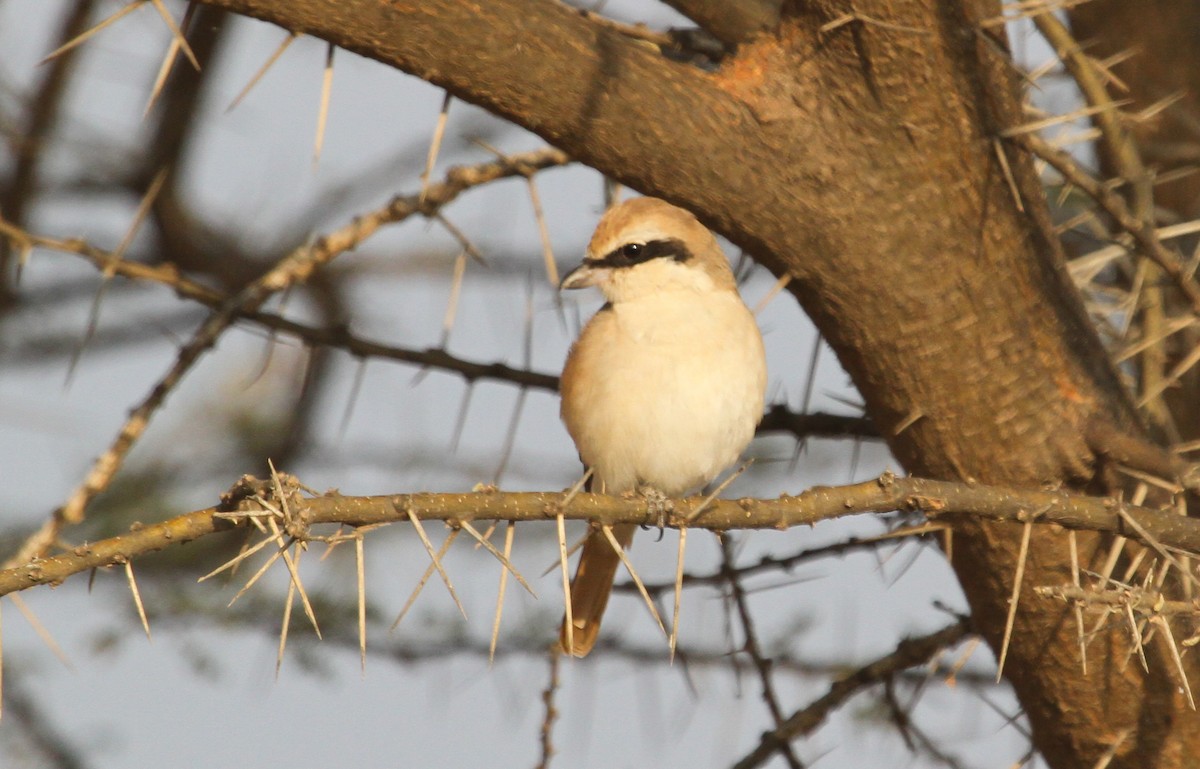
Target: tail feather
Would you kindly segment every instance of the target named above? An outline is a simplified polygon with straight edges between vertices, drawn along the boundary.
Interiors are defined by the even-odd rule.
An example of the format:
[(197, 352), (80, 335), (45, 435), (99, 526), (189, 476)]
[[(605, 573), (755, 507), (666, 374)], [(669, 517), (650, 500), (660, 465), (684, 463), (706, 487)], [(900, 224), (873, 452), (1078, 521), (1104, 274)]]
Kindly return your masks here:
[[(563, 652), (578, 657), (586, 656), (592, 649), (597, 639), (601, 622), (621, 560), (602, 530), (594, 529), (585, 540), (575, 576), (571, 584), (571, 633), (568, 639), (568, 628), (565, 616), (560, 633), (560, 646)], [(613, 533), (618, 543), (624, 548), (628, 547), (636, 529), (635, 525), (613, 525)]]

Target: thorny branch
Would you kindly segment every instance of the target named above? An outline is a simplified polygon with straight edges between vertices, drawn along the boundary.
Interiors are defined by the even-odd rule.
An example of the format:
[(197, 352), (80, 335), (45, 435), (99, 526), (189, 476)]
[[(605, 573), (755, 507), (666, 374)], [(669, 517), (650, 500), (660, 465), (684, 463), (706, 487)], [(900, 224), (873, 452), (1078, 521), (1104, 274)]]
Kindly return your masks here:
[[(512, 367), (501, 363), (481, 363), (455, 356), (441, 348), (415, 349), (386, 344), (355, 334), (343, 326), (333, 327), (312, 325), (290, 319), (278, 314), (261, 310), (245, 310), (239, 313), (239, 318), (259, 325), (271, 331), (291, 335), (309, 345), (340, 349), (360, 359), (376, 358), (413, 364), (458, 373), (469, 381), (492, 379), (538, 389), (557, 391), (558, 379), (554, 375)], [(181, 275), (173, 265), (149, 265), (127, 260), (112, 261), (109, 253), (81, 241), (53, 238), (16, 231), (0, 219), (0, 236), (7, 236), (12, 242), (24, 242), (30, 246), (78, 255), (101, 269), (107, 268), (127, 279), (156, 283), (172, 288), (178, 295), (216, 309), (229, 300), (228, 295)]]
[[(501, 362), (484, 363), (457, 356), (440, 346), (418, 349), (383, 343), (354, 333), (345, 326), (319, 326), (290, 319), (279, 314), (255, 308), (243, 308), (238, 311), (238, 318), (299, 339), (306, 345), (340, 349), (361, 360), (374, 359), (388, 360), (457, 373), (470, 383), (483, 380), (499, 381), (539, 390), (558, 391), (557, 375), (507, 365)], [(49, 237), (21, 230), (0, 218), (0, 237), (19, 248), (37, 248), (80, 256), (97, 268), (131, 280), (159, 284), (170, 288), (179, 296), (218, 310), (230, 300), (229, 295), (185, 276), (172, 264), (152, 265), (115, 257), (112, 253), (81, 240)], [(869, 418), (820, 412), (798, 413), (776, 403), (765, 413), (758, 432), (789, 432), (798, 437), (879, 439), (878, 432)], [(513, 167), (528, 173), (565, 162), (565, 157), (553, 150), (542, 150), (507, 158)], [(423, 216), (433, 215), (421, 210)]]
[(1068, 153), (1052, 146), (1045, 140), (1033, 134), (1022, 134), (1011, 139), (1036, 156), (1046, 161), (1068, 181), (1090, 196), (1115, 222), (1133, 238), (1138, 247), (1168, 275), (1187, 299), (1194, 313), (1200, 315), (1200, 286), (1192, 277), (1191, 272), (1178, 256), (1165, 247), (1157, 236), (1152, 225), (1141, 221), (1129, 211), (1123, 200), (1081, 168)]
[(1072, 586), (1039, 586), (1034, 588), (1039, 594), (1078, 604), (1093, 611), (1104, 611), (1109, 607), (1130, 607), (1134, 612), (1164, 616), (1183, 615), (1200, 617), (1200, 599), (1184, 600), (1168, 600), (1163, 593), (1155, 590), (1147, 590), (1132, 586), (1126, 586), (1108, 590), (1091, 589)]
[[(1178, 302), (1163, 291), (1163, 274), (1170, 277), (1194, 316), (1200, 314), (1200, 287), (1194, 279), (1195, 266), (1186, 265), (1174, 251), (1164, 246), (1156, 225), (1153, 176), (1141, 156), (1131, 128), (1138, 117), (1124, 114), (1110, 95), (1110, 85), (1126, 88), (1103, 63), (1090, 56), (1061, 19), (1045, 6), (1030, 16), (1041, 34), (1052, 47), (1086, 101), (1099, 137), (1098, 148), (1119, 181), (1129, 205), (1113, 188), (1094, 181), (1066, 154), (1033, 135), (1024, 138), (1025, 147), (1054, 167), (1070, 183), (1084, 190), (1124, 234), (1119, 240), (1133, 239), (1138, 253), (1128, 304), (1124, 309), (1141, 328), (1143, 340), (1157, 340), (1139, 347), (1139, 405), (1151, 422), (1177, 440), (1179, 433), (1177, 419), (1163, 399), (1163, 394), (1187, 368), (1169, 370), (1166, 344), (1167, 309)], [(1149, 116), (1157, 108), (1152, 106), (1142, 114)], [(1160, 105), (1169, 103), (1176, 97), (1168, 96)]]
[[(1131, 505), (1111, 498), (1086, 497), (1059, 491), (1037, 491), (896, 477), (887, 473), (876, 480), (842, 487), (815, 487), (797, 495), (770, 499), (707, 500), (695, 497), (676, 501), (666, 524), (671, 527), (692, 526), (718, 531), (741, 529), (780, 529), (862, 513), (877, 513), (895, 510), (920, 511), (931, 520), (960, 514), (993, 520), (1058, 525), (1068, 528), (1112, 532), (1156, 546), (1200, 554), (1200, 521), (1165, 511)], [(291, 536), (306, 535), (307, 527), (318, 524), (367, 526), (413, 520), (441, 520), (454, 527), (473, 520), (550, 521), (560, 512), (566, 519), (656, 526), (661, 513), (644, 500), (596, 494), (576, 494), (564, 510), (562, 494), (546, 492), (483, 492), (471, 493), (423, 493), (351, 498), (334, 493), (310, 498), (293, 497), (290, 502), (293, 518), (287, 522)], [(0, 596), (42, 584), (56, 584), (81, 571), (124, 562), (133, 557), (241, 525), (248, 512), (262, 509), (244, 493), (262, 483), (247, 476), (227, 495), (228, 503), (137, 528), (131, 532), (0, 571)], [(689, 517), (702, 505), (706, 505), (694, 522)]]
[(1098, 125), (1109, 155), (1116, 165), (1120, 176), (1132, 185), (1134, 205), (1138, 219), (1147, 224), (1153, 224), (1153, 198), (1151, 180), (1117, 105), (1109, 95), (1100, 68), (1084, 53), (1083, 48), (1073, 37), (1065, 24), (1047, 7), (1032, 15), (1032, 20), (1044, 38), (1054, 47), (1056, 54), (1070, 73), (1089, 105), (1096, 110), (1092, 120)]
[(80, 522), (90, 501), (107, 487), (122, 465), (127, 454), (144, 433), (152, 417), (191, 368), (216, 342), (220, 335), (243, 313), (257, 311), (270, 296), (310, 277), (316, 269), (359, 245), (383, 226), (403, 220), (417, 213), (431, 215), (469, 189), (507, 176), (524, 175), (536, 170), (536, 160), (546, 163), (566, 163), (566, 158), (559, 150), (542, 150), (532, 166), (527, 159), (514, 160), (505, 158), (476, 166), (453, 169), (442, 183), (428, 187), (423, 195), (397, 196), (380, 209), (357, 218), (351, 223), (293, 251), (262, 276), (223, 302), (180, 350), (174, 363), (130, 414), (107, 451), (98, 458), (82, 484), (39, 530), (30, 536), (7, 565), (26, 562), (48, 551), (65, 525)]

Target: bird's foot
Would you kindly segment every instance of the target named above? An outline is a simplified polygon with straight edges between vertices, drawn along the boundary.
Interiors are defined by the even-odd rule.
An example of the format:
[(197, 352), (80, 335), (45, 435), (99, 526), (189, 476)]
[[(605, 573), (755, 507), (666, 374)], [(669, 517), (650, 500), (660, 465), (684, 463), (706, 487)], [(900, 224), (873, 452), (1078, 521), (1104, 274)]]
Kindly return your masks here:
[(638, 493), (646, 502), (648, 511), (652, 513), (655, 517), (658, 530), (658, 540), (662, 539), (668, 515), (675, 510), (672, 500), (665, 493), (658, 489), (650, 486), (639, 486)]

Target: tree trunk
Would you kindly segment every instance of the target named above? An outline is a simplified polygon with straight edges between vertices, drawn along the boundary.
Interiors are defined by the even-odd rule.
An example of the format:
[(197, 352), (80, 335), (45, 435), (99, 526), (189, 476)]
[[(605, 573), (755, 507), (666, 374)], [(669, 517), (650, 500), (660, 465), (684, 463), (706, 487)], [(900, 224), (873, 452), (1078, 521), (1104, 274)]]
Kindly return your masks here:
[[(817, 0), (785, 6), (777, 30), (748, 40), (715, 74), (678, 64), (549, 0), (403, 3), (392, 0), (203, 0), (318, 37), (421, 77), (540, 134), (582, 161), (635, 188), (686, 206), (778, 274), (792, 274), (792, 289), (838, 355), (898, 458), (913, 475), (1016, 485), (1060, 483), (1084, 489), (1096, 478), (1097, 463), (1083, 435), (1090, 420), (1106, 420), (1136, 435), (1143, 430), (1067, 277), (1032, 165), (994, 137), (1020, 120), (1015, 78), (1001, 27), (979, 25), (1000, 12), (998, 2)], [(1006, 671), (1031, 721), (1036, 745), (1056, 769), (1089, 769), (1114, 743), (1121, 742), (1111, 767), (1187, 766), (1200, 761), (1200, 720), (1186, 706), (1151, 648), (1152, 674), (1126, 664), (1127, 634), (1118, 624), (1090, 646), (1089, 675), (1081, 674), (1074, 621), (1059, 604), (1036, 597), (1028, 587), (1070, 581), (1065, 534), (1035, 527)], [(962, 521), (953, 537), (953, 565), (966, 592), (977, 628), (995, 649), (1002, 637), (1022, 527)], [(1102, 537), (1079, 537), (1084, 563), (1108, 550)], [(1011, 186), (999, 159), (1002, 152), (1013, 173)]]

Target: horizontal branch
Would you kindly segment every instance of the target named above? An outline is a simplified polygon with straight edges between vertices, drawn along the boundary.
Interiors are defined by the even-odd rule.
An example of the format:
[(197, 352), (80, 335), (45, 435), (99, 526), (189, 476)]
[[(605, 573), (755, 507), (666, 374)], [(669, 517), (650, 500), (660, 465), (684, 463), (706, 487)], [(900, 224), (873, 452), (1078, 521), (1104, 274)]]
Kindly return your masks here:
[(731, 3), (726, 0), (665, 0), (666, 4), (693, 20), (701, 27), (723, 42), (732, 45), (739, 44), (778, 25), (780, 18), (781, 0), (743, 0)]
[(823, 412), (797, 413), (780, 404), (771, 405), (759, 426), (759, 432), (774, 431), (786, 431), (801, 437), (808, 436), (818, 436), (835, 438), (881, 439), (880, 434), (872, 420), (865, 416), (851, 416), (831, 414)]
[[(384, 343), (354, 333), (345, 326), (318, 326), (298, 321), (262, 309), (245, 309), (238, 312), (238, 317), (274, 332), (290, 335), (307, 345), (340, 349), (357, 358), (389, 360), (458, 374), (469, 383), (485, 380), (505, 382), (527, 388), (556, 392), (559, 378), (554, 374), (511, 366), (502, 362), (480, 362), (454, 355), (442, 347), (414, 348)], [(229, 301), (228, 294), (182, 275), (174, 264), (153, 265), (121, 258), (113, 253), (77, 238), (63, 239), (36, 234), (16, 227), (0, 218), (0, 236), (17, 247), (38, 248), (78, 256), (102, 271), (134, 281), (156, 283), (171, 289), (179, 296), (217, 310)], [(765, 413), (758, 432), (789, 432), (800, 438), (813, 437), (877, 439), (881, 436), (868, 417), (831, 414), (823, 412), (797, 413), (777, 403)], [(511, 172), (528, 174), (566, 161), (566, 157), (554, 150), (540, 150), (477, 166), (451, 169), (446, 184), (469, 177), (476, 183), (485, 183), (492, 174), (501, 174), (495, 178), (507, 178)], [(386, 205), (390, 209), (406, 200), (413, 214), (425, 215), (437, 201), (430, 192), (420, 203), (415, 195), (399, 197)]]
[[(886, 474), (873, 481), (838, 487), (815, 487), (795, 496), (786, 495), (776, 499), (707, 500), (697, 497), (675, 500), (665, 524), (673, 528), (690, 527), (721, 531), (740, 529), (783, 529), (851, 515), (899, 510), (921, 512), (931, 519), (952, 515), (966, 515), (1001, 521), (1055, 524), (1072, 529), (1111, 532), (1152, 545), (1200, 554), (1200, 521), (1165, 511), (1129, 505), (1114, 499), (1080, 496), (1060, 491), (1036, 491), (898, 477)], [(565, 519), (656, 526), (660, 513), (644, 499), (592, 494), (565, 495), (558, 492), (480, 492), (466, 493), (425, 493), (356, 497), (334, 494), (304, 499), (292, 493), (283, 505), (289, 514), (284, 526), (292, 536), (307, 537), (309, 527), (320, 524), (367, 526), (409, 521), (410, 515), (422, 520), (441, 520), (453, 527), (473, 520), (548, 521), (560, 513)], [(130, 532), (0, 572), (0, 596), (42, 584), (58, 584), (75, 573), (124, 562), (131, 558), (245, 524), (246, 519), (236, 514), (261, 511), (253, 495), (270, 496), (270, 486), (247, 476), (227, 495), (225, 504), (141, 527)]]
[[(457, 373), (469, 382), (487, 379), (509, 382), (520, 386), (553, 391), (557, 391), (558, 379), (556, 375), (518, 368), (499, 362), (484, 363), (461, 358), (440, 347), (418, 349), (387, 344), (354, 334), (345, 326), (318, 326), (293, 320), (262, 309), (245, 309), (238, 312), (238, 319), (257, 324), (273, 332), (287, 334), (309, 345), (340, 349), (360, 359), (375, 358), (407, 363)], [(112, 253), (81, 240), (53, 238), (18, 230), (0, 219), (0, 237), (32, 247), (76, 255), (90, 262), (98, 269), (130, 280), (157, 283), (171, 288), (179, 296), (215, 309), (225, 304), (229, 298), (228, 294), (183, 276), (173, 264), (151, 265), (114, 257)]]
[(1119, 586), (1109, 589), (1099, 589), (1070, 585), (1035, 586), (1034, 590), (1039, 595), (1057, 599), (1095, 611), (1107, 613), (1112, 609), (1129, 609), (1142, 616), (1166, 616), (1183, 615), (1200, 619), (1200, 597), (1189, 600), (1168, 600), (1161, 591), (1130, 586)]
[[(430, 215), (468, 189), (505, 176), (527, 175), (536, 169), (531, 165), (519, 164), (508, 158), (501, 158), (489, 164), (451, 169), (444, 181), (427, 188), (425, 195), (396, 196), (387, 205), (295, 249), (274, 264), (270, 269), (221, 303), (178, 351), (175, 362), (132, 410), (108, 448), (93, 464), (82, 483), (39, 529), (29, 536), (19, 551), (6, 562), (6, 566), (22, 563), (48, 552), (65, 525), (80, 523), (91, 500), (105, 490), (170, 394), (234, 321), (245, 314), (258, 311), (271, 296), (306, 280), (342, 253), (355, 249), (382, 227), (419, 213)], [(0, 235), (9, 239), (23, 256), (32, 246), (19, 230), (0, 219)], [(548, 165), (567, 162), (566, 156), (554, 149), (542, 150)], [(119, 256), (120, 248), (109, 257)]]

